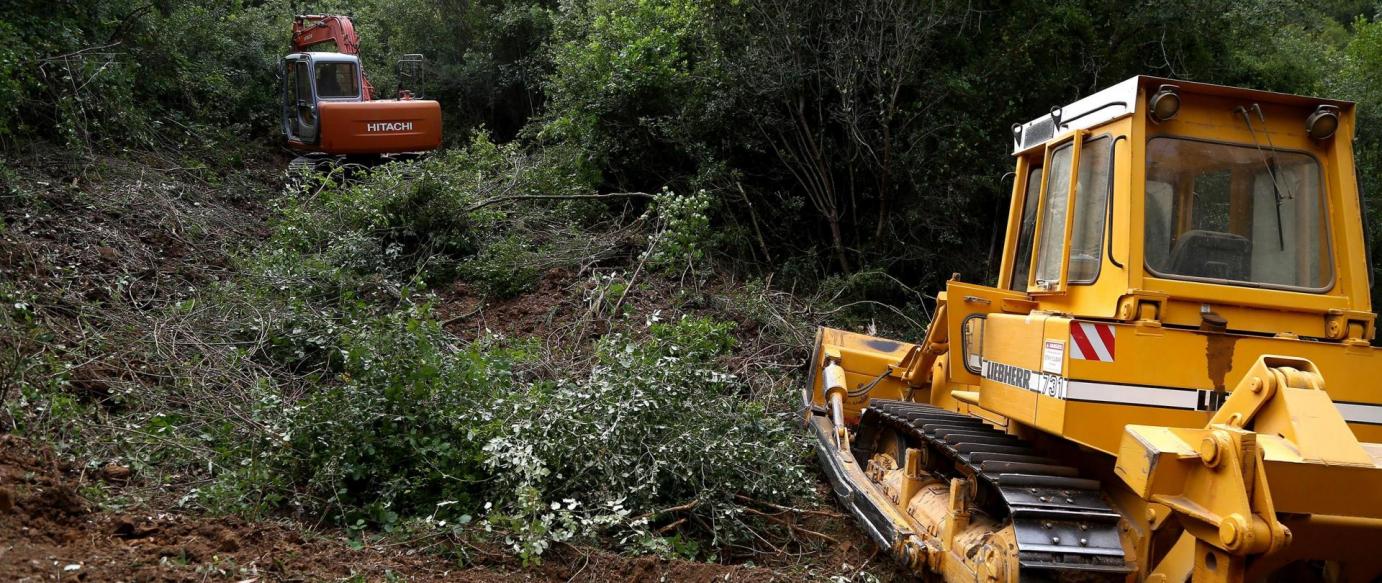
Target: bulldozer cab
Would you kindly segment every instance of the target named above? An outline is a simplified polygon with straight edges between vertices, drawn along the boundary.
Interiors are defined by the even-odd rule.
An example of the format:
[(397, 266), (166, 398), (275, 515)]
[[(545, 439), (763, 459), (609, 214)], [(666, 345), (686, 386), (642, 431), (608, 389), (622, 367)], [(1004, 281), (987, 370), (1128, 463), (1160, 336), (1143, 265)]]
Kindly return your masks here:
[(358, 57), (337, 53), (308, 53), (290, 54), (281, 61), (282, 128), (290, 140), (308, 144), (316, 143), (319, 136), (319, 110), (322, 103), (327, 101), (342, 102), (358, 102), (366, 99), (362, 90), (363, 78)]
[(1352, 156), (1354, 111), (1352, 103), (1138, 76), (1012, 129), (1017, 172), (998, 287), (1030, 294), (1041, 309), (1088, 317), (1316, 338), (1366, 340), (1372, 336), (1369, 271)]

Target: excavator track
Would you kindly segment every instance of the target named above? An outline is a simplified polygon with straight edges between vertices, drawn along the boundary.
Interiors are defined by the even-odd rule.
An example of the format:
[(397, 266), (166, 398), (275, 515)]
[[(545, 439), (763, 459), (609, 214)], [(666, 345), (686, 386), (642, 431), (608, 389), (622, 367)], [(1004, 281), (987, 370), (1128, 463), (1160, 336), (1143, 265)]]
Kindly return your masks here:
[(921, 403), (873, 399), (863, 414), (853, 450), (856, 459), (867, 460), (875, 452), (881, 430), (888, 428), (907, 438), (908, 447), (925, 447), (926, 470), (947, 478), (973, 476), (979, 487), (974, 502), (977, 507), (999, 521), (1009, 517), (1014, 525), (1022, 573), (1062, 579), (1097, 579), (1100, 574), (1120, 578), (1133, 569), (1125, 560), (1119, 534), (1120, 514), (1114, 511), (1102, 496), (1099, 481), (1079, 477), (1077, 469), (1041, 455), (1026, 441), (997, 429), (979, 418)]

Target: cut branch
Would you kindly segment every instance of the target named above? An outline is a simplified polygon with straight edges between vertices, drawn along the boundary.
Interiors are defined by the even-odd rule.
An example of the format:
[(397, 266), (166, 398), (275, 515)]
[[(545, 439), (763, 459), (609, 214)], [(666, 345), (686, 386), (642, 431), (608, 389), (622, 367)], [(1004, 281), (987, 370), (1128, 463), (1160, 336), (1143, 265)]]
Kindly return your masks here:
[(687, 522), (687, 518), (683, 517), (667, 525), (662, 527), (657, 530), (658, 534), (666, 534), (675, 530), (682, 525)]
[(840, 518), (844, 517), (840, 513), (828, 510), (822, 510), (806, 509), (784, 506), (777, 504), (752, 498), (742, 495), (736, 495), (735, 498), (742, 502), (759, 505), (777, 510), (783, 512), (787, 512), (799, 514), (805, 514), (822, 516), (832, 518)]
[(651, 512), (638, 516), (639, 519), (646, 518), (651, 518), (656, 516), (685, 511), (693, 509), (699, 505), (701, 501), (700, 499), (692, 499), (694, 500), (675, 506), (664, 509)]
[(839, 540), (829, 535), (808, 529), (798, 525), (792, 520), (787, 519), (778, 514), (774, 514), (760, 511), (746, 506), (744, 510), (749, 513), (785, 526), (793, 533), (800, 533), (810, 535), (832, 543), (837, 545), (841, 543)]
[(654, 195), (642, 192), (621, 192), (616, 193), (579, 194), (575, 195), (524, 195), (502, 196), (478, 202), (466, 208), (464, 212), (472, 212), (492, 205), (509, 202), (527, 200), (557, 200), (590, 199), (631, 198), (653, 199)]

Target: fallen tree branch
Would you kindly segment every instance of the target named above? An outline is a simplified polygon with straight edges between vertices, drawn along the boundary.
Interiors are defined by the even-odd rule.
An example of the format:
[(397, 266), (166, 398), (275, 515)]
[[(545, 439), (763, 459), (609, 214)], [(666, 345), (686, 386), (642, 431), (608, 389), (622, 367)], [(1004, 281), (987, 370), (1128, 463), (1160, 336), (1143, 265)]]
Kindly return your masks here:
[(795, 524), (794, 520), (787, 519), (777, 514), (769, 513), (746, 507), (743, 509), (748, 513), (762, 517), (787, 527), (791, 532), (796, 533), (798, 532), (816, 537), (830, 542), (837, 545), (841, 544), (838, 539), (829, 535), (808, 529)]
[(653, 194), (641, 192), (620, 192), (616, 193), (581, 194), (571, 195), (521, 195), (503, 196), (481, 201), (466, 208), (464, 212), (471, 212), (499, 203), (523, 200), (559, 200), (584, 199), (631, 198), (638, 198), (653, 199)]
[[(627, 297), (633, 290), (638, 277), (641, 273), (648, 258), (651, 257), (657, 244), (661, 237), (662, 231), (661, 230), (652, 236), (647, 251), (641, 256), (636, 268), (629, 280), (625, 288), (618, 298), (609, 315), (611, 319), (619, 316), (619, 310)], [(659, 230), (661, 226), (661, 221), (659, 221)]]
[(638, 519), (650, 518), (655, 516), (677, 512), (690, 510), (698, 506), (702, 500), (698, 499), (693, 499), (691, 501), (675, 506), (660, 510), (652, 511), (636, 517)]
[(832, 518), (842, 518), (843, 515), (834, 511), (805, 509), (784, 506), (765, 501), (759, 500), (742, 495), (736, 494), (735, 498), (745, 503), (756, 504), (784, 512), (789, 512), (799, 514), (808, 514), (822, 516)]
[(675, 521), (658, 529), (657, 534), (664, 535), (674, 530), (678, 527), (687, 522), (687, 518), (683, 517)]
[(34, 62), (49, 63), (68, 58), (115, 47), (122, 43), (118, 41), (103, 45), (84, 48), (76, 51), (63, 54), (46, 57), (40, 57), (26, 62), (26, 64)]
[(482, 300), (474, 309), (460, 315), (449, 318), (440, 322), (439, 325), (444, 327), (452, 323), (466, 319), (479, 313), (483, 309), (485, 305)]

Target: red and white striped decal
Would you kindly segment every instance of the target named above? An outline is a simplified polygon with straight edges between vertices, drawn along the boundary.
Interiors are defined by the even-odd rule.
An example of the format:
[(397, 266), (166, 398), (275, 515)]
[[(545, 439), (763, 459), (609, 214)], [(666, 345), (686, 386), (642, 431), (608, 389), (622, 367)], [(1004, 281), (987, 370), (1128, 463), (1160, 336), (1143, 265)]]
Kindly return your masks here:
[(1104, 362), (1113, 362), (1115, 357), (1115, 332), (1113, 326), (1106, 324), (1079, 322), (1072, 322), (1070, 329), (1071, 346), (1070, 355), (1072, 359), (1086, 360)]

